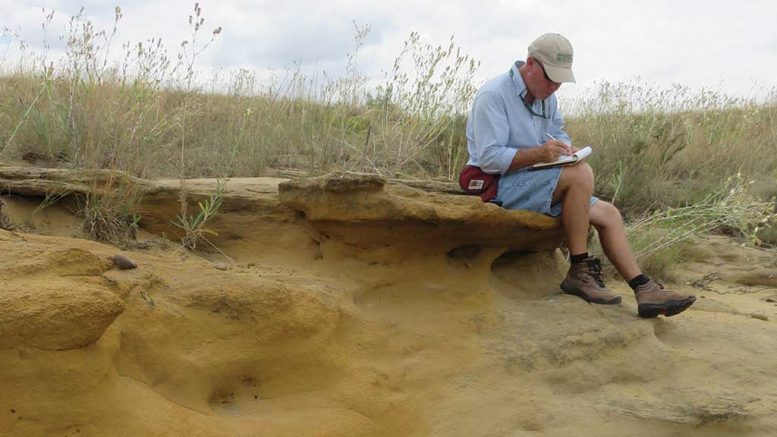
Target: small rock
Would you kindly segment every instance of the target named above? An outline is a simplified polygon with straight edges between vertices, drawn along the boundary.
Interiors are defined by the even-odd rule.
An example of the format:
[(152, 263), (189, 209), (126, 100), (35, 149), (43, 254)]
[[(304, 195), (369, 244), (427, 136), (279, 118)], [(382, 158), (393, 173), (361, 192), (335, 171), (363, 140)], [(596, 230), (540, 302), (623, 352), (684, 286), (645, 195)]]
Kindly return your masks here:
[(387, 182), (387, 179), (380, 175), (359, 173), (343, 172), (341, 171), (326, 175), (320, 179), (324, 191), (339, 193), (358, 191), (380, 191)]
[(777, 299), (776, 301), (774, 298), (768, 298), (764, 301), (771, 303), (777, 303)]
[(128, 269), (133, 269), (137, 268), (137, 264), (124, 255), (122, 254), (117, 254), (110, 258), (116, 267), (123, 270)]
[(5, 204), (1, 198), (0, 201), (0, 229), (12, 231), (11, 230), (15, 229), (12, 221), (2, 210)]
[(222, 262), (218, 262), (213, 265), (213, 267), (219, 270), (226, 271), (224, 270), (228, 270), (228, 266), (224, 263)]
[(751, 314), (751, 318), (757, 319), (765, 321), (768, 321), (768, 317), (766, 314), (758, 312)]

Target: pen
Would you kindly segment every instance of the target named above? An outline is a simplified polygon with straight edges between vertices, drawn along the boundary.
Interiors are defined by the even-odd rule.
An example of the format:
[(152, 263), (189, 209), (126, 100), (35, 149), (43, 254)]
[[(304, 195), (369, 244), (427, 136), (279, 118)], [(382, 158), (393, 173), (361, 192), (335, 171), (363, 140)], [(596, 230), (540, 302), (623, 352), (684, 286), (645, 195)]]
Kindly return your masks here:
[[(547, 132), (546, 132), (546, 136), (550, 139), (554, 141), (557, 141), (557, 139), (549, 133)], [(567, 144), (567, 152), (570, 153), (571, 153), (571, 150), (569, 146)]]

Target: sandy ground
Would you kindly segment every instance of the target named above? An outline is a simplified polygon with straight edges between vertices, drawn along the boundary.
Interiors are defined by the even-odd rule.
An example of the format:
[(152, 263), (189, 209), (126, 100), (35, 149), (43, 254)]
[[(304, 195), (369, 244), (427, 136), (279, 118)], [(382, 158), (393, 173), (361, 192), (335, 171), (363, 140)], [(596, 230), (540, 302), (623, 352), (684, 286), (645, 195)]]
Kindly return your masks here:
[[(675, 267), (676, 282), (666, 285), (698, 296), (697, 304), (677, 317), (646, 320), (636, 317), (636, 305), (625, 283), (612, 279), (608, 283), (625, 297), (622, 306), (594, 306), (557, 289), (565, 268), (558, 252), (517, 253), (496, 258), (470, 257), (465, 261), (446, 254), (401, 257), (394, 262), (377, 262), (351, 255), (335, 242), (310, 242), (301, 225), (290, 223), (259, 227), (246, 223), (217, 245), (225, 253), (187, 253), (149, 233), (140, 236), (156, 242), (144, 249), (126, 250), (78, 238), (78, 219), (57, 206), (36, 213), (30, 229), (39, 234), (0, 231), (0, 436), (165, 436), (170, 435), (265, 436), (777, 436), (777, 252), (742, 247), (725, 236), (708, 237), (694, 248), (694, 262)], [(6, 213), (21, 223), (35, 210), (35, 201), (6, 197)], [(138, 269), (120, 270), (108, 259), (121, 251), (138, 264)]]

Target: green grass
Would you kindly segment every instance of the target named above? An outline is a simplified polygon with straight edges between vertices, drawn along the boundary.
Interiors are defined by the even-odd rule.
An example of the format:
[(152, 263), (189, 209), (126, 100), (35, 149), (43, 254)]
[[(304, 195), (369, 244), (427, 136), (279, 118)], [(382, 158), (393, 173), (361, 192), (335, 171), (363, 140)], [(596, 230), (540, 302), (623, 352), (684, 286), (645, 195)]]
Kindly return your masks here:
[(188, 214), (187, 208), (183, 208), (180, 215), (179, 213), (174, 224), (183, 230), (184, 234), (181, 241), (184, 248), (192, 250), (196, 249), (199, 243), (205, 242), (214, 247), (216, 246), (207, 239), (206, 234), (217, 236), (217, 232), (207, 227), (211, 220), (217, 215), (222, 203), (224, 183), (218, 179), (216, 192), (203, 202), (198, 202), (199, 211), (196, 215), (192, 214)]

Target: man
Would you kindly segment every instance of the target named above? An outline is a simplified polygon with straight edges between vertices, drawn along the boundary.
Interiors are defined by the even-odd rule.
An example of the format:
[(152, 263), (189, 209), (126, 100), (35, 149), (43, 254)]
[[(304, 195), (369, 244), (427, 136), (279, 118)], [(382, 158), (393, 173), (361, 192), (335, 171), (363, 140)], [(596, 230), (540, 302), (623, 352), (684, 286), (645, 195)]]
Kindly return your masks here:
[[(554, 94), (564, 82), (576, 82), (572, 70), (573, 50), (569, 41), (560, 34), (549, 33), (541, 36), (530, 44), (526, 61), (517, 61), (508, 72), (486, 82), (476, 96), (467, 126), (469, 161), (461, 180), (462, 188), (483, 188), (483, 180), (489, 181), (489, 175), (499, 175), (494, 201), (508, 209), (527, 209), (561, 218), (571, 259), (569, 272), (561, 284), (562, 291), (598, 304), (619, 304), (622, 298), (607, 288), (602, 280), (600, 261), (588, 253), (587, 242), (589, 223), (596, 228), (605, 254), (634, 291), (640, 317), (673, 316), (693, 305), (696, 297), (682, 295), (668, 290), (642, 273), (628, 245), (620, 212), (612, 204), (593, 197), (594, 176), (591, 167), (584, 162), (568, 166), (529, 171), (530, 166), (539, 162), (550, 162), (576, 151), (565, 131)], [(473, 180), (472, 171), (487, 173), (477, 180)]]

